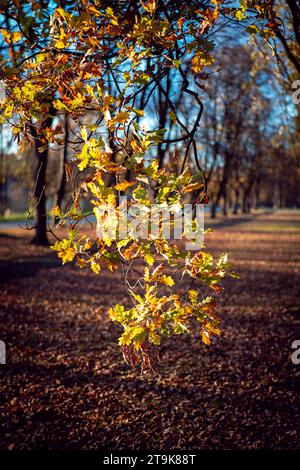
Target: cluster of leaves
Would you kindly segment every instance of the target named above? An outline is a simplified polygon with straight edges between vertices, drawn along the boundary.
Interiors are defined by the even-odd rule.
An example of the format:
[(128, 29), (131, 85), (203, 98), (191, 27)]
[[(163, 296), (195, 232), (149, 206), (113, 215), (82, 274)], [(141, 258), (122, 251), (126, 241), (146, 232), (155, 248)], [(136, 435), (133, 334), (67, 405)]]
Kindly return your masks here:
[[(209, 38), (219, 17), (247, 21), (250, 34), (272, 34), (272, 19), (275, 14), (270, 1), (240, 1), (240, 6), (230, 7), (222, 0), (195, 2), (186, 5), (183, 14), (179, 0), (166, 5), (154, 0), (132, 2), (132, 8), (119, 1), (110, 2), (110, 6), (105, 6), (105, 2), (90, 2), (83, 0), (74, 2), (73, 8), (64, 9), (58, 6), (49, 17), (55, 2), (46, 8), (36, 3), (24, 2), (25, 6), (22, 11), (20, 2), (16, 2), (15, 30), (1, 29), (2, 35), (9, 49), (10, 57), (3, 56), (0, 78), (4, 80), (7, 92), (2, 120), (14, 117), (13, 124), (15, 133), (27, 134), (30, 119), (40, 120), (55, 110), (68, 113), (75, 117), (84, 115), (89, 108), (102, 112), (109, 129), (125, 124), (134, 108), (131, 104), (136, 96), (136, 88), (146, 86), (159, 80), (172, 68), (180, 69), (184, 60), (188, 57), (195, 76), (199, 75), (205, 67), (213, 63), (214, 42)], [(119, 94), (113, 98), (106, 94), (107, 87), (106, 76), (109, 69), (117, 76), (121, 70), (123, 87), (118, 86)], [(45, 141), (58, 140), (55, 130), (47, 129)], [(3, 15), (14, 16), (9, 11), (9, 6), (4, 4), (0, 11)], [(266, 18), (270, 27), (266, 28)]]
[[(121, 305), (110, 310), (110, 317), (124, 326), (124, 332), (120, 339), (126, 358), (136, 363), (137, 356), (147, 365), (150, 343), (159, 344), (161, 337), (188, 331), (191, 319), (195, 318), (200, 322), (202, 339), (208, 345), (212, 335), (220, 334), (219, 321), (215, 312), (215, 302), (209, 297), (199, 300), (197, 289), (159, 297), (158, 286), (164, 285), (177, 292), (174, 279), (166, 272), (168, 267), (190, 277), (192, 285), (196, 281), (210, 287), (216, 292), (220, 291), (219, 283), (230, 267), (224, 254), (215, 264), (210, 255), (202, 251), (193, 255), (174, 242), (153, 237), (143, 241), (130, 232), (119, 241), (81, 234), (80, 227), (86, 216), (80, 205), (82, 198), (89, 198), (99, 225), (111, 225), (111, 219), (99, 214), (97, 209), (104, 204), (113, 205), (118, 216), (121, 212), (120, 195), (130, 194), (130, 205), (138, 203), (142, 206), (146, 216), (151, 203), (169, 206), (181, 206), (190, 192), (197, 191), (199, 203), (207, 201), (205, 176), (198, 163), (195, 136), (202, 113), (202, 103), (197, 92), (189, 87), (188, 72), (196, 84), (204, 68), (212, 64), (214, 44), (211, 38), (214, 26), (220, 16), (242, 21), (249, 10), (256, 22), (272, 16), (271, 2), (241, 1), (239, 6), (228, 7), (223, 0), (187, 2), (183, 11), (181, 1), (163, 2), (156, 0), (124, 2), (120, 1), (100, 2), (83, 0), (74, 2), (65, 2), (65, 9), (55, 2), (50, 2), (47, 9), (35, 2), (14, 2), (1, 8), (1, 13), (15, 20), (14, 30), (3, 29), (2, 34), (10, 55), (2, 56), (2, 69), (0, 76), (6, 86), (6, 96), (2, 104), (2, 120), (10, 122), (17, 137), (22, 136), (31, 141), (35, 135), (45, 147), (51, 143), (62, 144), (61, 126), (44, 126), (48, 117), (63, 114), (71, 118), (74, 123), (75, 138), (69, 143), (72, 149), (72, 164), (77, 167), (72, 201), (63, 215), (57, 207), (54, 214), (60, 218), (60, 226), (70, 224), (69, 238), (55, 243), (54, 248), (64, 263), (74, 261), (81, 268), (89, 266), (97, 275), (104, 266), (113, 271), (122, 266), (125, 271), (125, 281), (134, 304), (132, 309), (126, 310)], [(186, 128), (171, 101), (170, 119), (182, 132), (178, 137), (165, 137), (165, 129), (146, 129), (147, 118), (144, 114), (148, 96), (161, 85), (170, 71), (177, 71), (182, 83), (182, 90), (194, 98), (198, 114), (192, 129)], [(184, 158), (174, 151), (174, 158), (166, 168), (160, 168), (155, 158), (155, 147), (168, 141), (187, 143)], [(138, 285), (144, 288), (144, 297), (134, 292), (127, 278), (128, 271), (139, 272)], [(194, 149), (194, 167), (199, 167), (196, 175), (186, 163), (190, 147)], [(142, 273), (132, 264), (141, 259), (146, 264)], [(259, 27), (250, 25), (250, 35), (259, 32)], [(97, 117), (88, 123), (86, 115)], [(182, 163), (182, 172), (177, 167)]]
[[(202, 250), (195, 253), (184, 249), (182, 241), (164, 239), (162, 235), (164, 220), (162, 216), (157, 228), (159, 233), (154, 235), (151, 226), (150, 234), (145, 238), (131, 229), (131, 220), (129, 220), (125, 237), (117, 240), (116, 219), (119, 220), (121, 207), (118, 201), (121, 194), (130, 192), (130, 198), (126, 204), (126, 210), (138, 203), (141, 220), (147, 220), (152, 202), (160, 208), (180, 208), (186, 194), (196, 188), (200, 193), (204, 186), (200, 174), (191, 175), (188, 168), (180, 175), (175, 174), (172, 162), (163, 169), (158, 169), (158, 162), (154, 159), (146, 167), (143, 163), (144, 157), (132, 166), (132, 160), (123, 160), (124, 169), (122, 174), (120, 164), (114, 166), (103, 146), (97, 159), (95, 155), (99, 149), (93, 141), (83, 159), (79, 155), (79, 162), (86, 161), (87, 165), (95, 168), (95, 172), (80, 183), (75, 200), (92, 194), (93, 198), (91, 202), (99, 226), (106, 229), (100, 238), (91, 238), (76, 231), (77, 223), (85, 217), (78, 204), (62, 215), (57, 209), (56, 213), (61, 219), (60, 225), (71, 224), (72, 228), (69, 238), (55, 243), (54, 247), (63, 263), (73, 261), (81, 268), (88, 267), (98, 274), (104, 267), (113, 271), (122, 266), (124, 273), (126, 286), (134, 306), (128, 310), (119, 304), (109, 310), (111, 319), (120, 323), (125, 329), (119, 340), (124, 356), (129, 363), (136, 364), (141, 361), (144, 368), (151, 367), (152, 349), (151, 345), (159, 345), (162, 337), (188, 332), (194, 318), (200, 323), (201, 337), (204, 344), (209, 345), (213, 336), (220, 334), (220, 322), (216, 312), (216, 302), (211, 296), (203, 297), (199, 290), (201, 285), (212, 289), (216, 293), (221, 291), (220, 282), (231, 268), (225, 253), (215, 262), (210, 254)], [(99, 214), (97, 210), (103, 203), (107, 207), (112, 206), (115, 210), (116, 218), (110, 217), (103, 211)], [(106, 186), (105, 181), (106, 173), (117, 170), (115, 185)], [(132, 180), (128, 181), (124, 178), (124, 173), (130, 164)], [(143, 138), (134, 140), (136, 146), (150, 138), (146, 132)], [(130, 270), (137, 276), (133, 286), (128, 278)], [(183, 277), (189, 286), (180, 292)], [(171, 290), (169, 295), (165, 295), (165, 289)], [(151, 133), (151, 140), (158, 135)], [(195, 234), (197, 229), (202, 230), (194, 224)], [(177, 282), (178, 274), (181, 279)]]
[(144, 283), (145, 295), (141, 296), (130, 291), (135, 301), (134, 307), (128, 310), (119, 304), (110, 309), (109, 313), (112, 320), (121, 323), (124, 328), (124, 332), (118, 342), (123, 348), (125, 359), (134, 365), (140, 361), (140, 352), (143, 360), (143, 365), (151, 366), (149, 351), (149, 344), (160, 345), (162, 336), (169, 336), (173, 333), (177, 335), (188, 332), (192, 324), (192, 319), (196, 319), (200, 323), (202, 340), (206, 346), (210, 344), (212, 336), (220, 334), (220, 321), (216, 313), (216, 302), (210, 295), (202, 299), (198, 290), (191, 289), (193, 283), (196, 278), (216, 290), (221, 288), (217, 285), (224, 276), (229, 266), (226, 255), (222, 255), (214, 268), (212, 256), (202, 251), (191, 258), (187, 253), (181, 255), (184, 260), (184, 271), (188, 273), (192, 280), (189, 287), (181, 294), (172, 294), (168, 296), (158, 296), (158, 287), (159, 283), (167, 285), (171, 287), (175, 284), (173, 278), (164, 274), (165, 264), (161, 263), (151, 272), (147, 266), (144, 271)]

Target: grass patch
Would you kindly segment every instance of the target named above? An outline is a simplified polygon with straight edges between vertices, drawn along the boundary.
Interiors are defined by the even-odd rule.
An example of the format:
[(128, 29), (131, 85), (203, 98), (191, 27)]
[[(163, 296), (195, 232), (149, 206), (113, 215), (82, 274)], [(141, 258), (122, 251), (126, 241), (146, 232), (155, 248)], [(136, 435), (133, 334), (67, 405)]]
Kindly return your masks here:
[[(27, 219), (28, 215), (27, 213), (13, 213), (8, 216), (4, 216), (0, 215), (0, 222), (23, 222)], [(33, 215), (29, 217), (30, 220), (33, 219)]]

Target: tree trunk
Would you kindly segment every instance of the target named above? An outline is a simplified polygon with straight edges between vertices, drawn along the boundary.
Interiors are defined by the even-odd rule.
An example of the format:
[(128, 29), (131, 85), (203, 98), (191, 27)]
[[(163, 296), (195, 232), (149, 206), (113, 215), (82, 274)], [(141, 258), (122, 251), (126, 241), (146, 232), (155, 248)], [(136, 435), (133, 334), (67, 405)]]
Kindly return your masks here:
[(235, 200), (233, 210), (233, 214), (237, 214), (238, 213), (239, 201), (239, 189), (235, 189), (234, 194), (235, 192)]
[(6, 157), (4, 153), (2, 148), (2, 144), (3, 140), (1, 134), (1, 139), (0, 146), (1, 144), (0, 155), (0, 177), (1, 175), (0, 184), (0, 214), (4, 217), (8, 202), (7, 185), (7, 176), (5, 160)]
[(223, 215), (227, 217), (227, 190), (230, 167), (232, 155), (226, 151), (225, 156), (225, 160), (222, 179), (220, 183), (219, 189), (216, 201), (216, 205), (218, 205), (222, 197), (224, 201), (223, 206)]
[[(47, 221), (46, 198), (45, 190), (46, 188), (46, 172), (48, 160), (48, 146), (38, 138), (36, 128), (32, 124), (31, 129), (32, 136), (35, 140), (35, 152), (37, 160), (37, 165), (35, 175), (35, 180), (34, 195), (36, 202), (35, 209), (36, 207), (36, 216), (35, 235), (31, 242), (32, 244), (49, 246), (47, 234)], [(43, 124), (44, 128), (50, 127), (52, 122), (52, 118), (48, 118)]]
[(247, 213), (250, 212), (249, 199), (250, 194), (251, 190), (251, 186), (250, 188), (248, 188), (244, 191), (242, 203), (242, 211), (243, 213)]
[(215, 200), (212, 205), (211, 212), (211, 218), (215, 218), (216, 214), (217, 208), (222, 197), (224, 198), (223, 215), (227, 216), (227, 210), (226, 206), (227, 200), (226, 202), (227, 190), (227, 167), (225, 167), (223, 177), (221, 183), (220, 183), (218, 192)]
[(225, 192), (223, 196), (223, 211), (222, 209), (223, 216), (227, 217), (228, 213), (227, 206), (228, 202), (227, 201), (227, 192), (225, 189)]
[[(60, 159), (59, 178), (59, 187), (56, 196), (56, 205), (61, 211), (62, 202), (65, 195), (66, 181), (66, 171), (65, 166), (67, 162), (69, 131), (68, 119), (66, 116), (65, 121), (65, 129), (64, 146), (62, 158)], [(54, 220), (55, 225), (58, 221), (57, 215), (54, 219)]]
[(211, 209), (211, 217), (212, 219), (216, 218), (217, 209), (221, 198), (224, 193), (224, 178), (223, 178), (219, 186), (218, 192), (216, 197), (212, 204)]
[(260, 201), (260, 185), (258, 181), (256, 185), (255, 196), (255, 206), (256, 210), (259, 209)]
[(282, 183), (280, 183), (279, 186), (279, 206), (280, 208), (284, 208), (286, 206), (286, 202), (285, 193), (284, 187)]
[(211, 206), (211, 218), (213, 219), (217, 218), (216, 217), (217, 203), (215, 202), (213, 202)]

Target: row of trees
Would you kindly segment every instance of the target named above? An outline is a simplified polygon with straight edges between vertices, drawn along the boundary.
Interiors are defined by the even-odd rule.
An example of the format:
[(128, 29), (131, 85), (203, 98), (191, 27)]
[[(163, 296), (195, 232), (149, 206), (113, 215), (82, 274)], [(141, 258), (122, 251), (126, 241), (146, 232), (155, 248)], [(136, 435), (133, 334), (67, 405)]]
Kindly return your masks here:
[(291, 100), (291, 90), (286, 97), (286, 89), (271, 61), (266, 62), (265, 57), (258, 54), (252, 46), (237, 45), (222, 51), (218, 63), (221, 72), (213, 77), (208, 90), (209, 96), (207, 103), (203, 126), (199, 133), (201, 145), (205, 154), (203, 165), (207, 169), (211, 190), (211, 216), (215, 217), (218, 206), (222, 205), (223, 215), (227, 215), (229, 210), (236, 214), (239, 210), (247, 212), (262, 205), (276, 207), (299, 206), (299, 193), (297, 189), (299, 182), (299, 174), (295, 158), (295, 151), (291, 137), (297, 114)]
[[(252, 209), (262, 206), (279, 207), (294, 207), (300, 205), (298, 160), (299, 156), (299, 147), (294, 143), (297, 136), (298, 109), (291, 102), (292, 89), (287, 90), (288, 83), (278, 74), (277, 65), (271, 58), (263, 54), (259, 55), (253, 45), (233, 44), (225, 48), (220, 48), (215, 58), (214, 69), (208, 82), (202, 78), (204, 111), (199, 129), (195, 137), (201, 167), (205, 169), (209, 198), (209, 205), (212, 217), (216, 217), (217, 210), (221, 209), (224, 216), (229, 213), (248, 212)], [(56, 205), (61, 209), (67, 204), (72, 194), (72, 183), (67, 181), (69, 161), (72, 155), (72, 136), (76, 131), (76, 123), (63, 112), (55, 112), (51, 126), (61, 129), (60, 144), (48, 144), (47, 153), (43, 157), (44, 165), (34, 170), (34, 162), (37, 157), (40, 162), (41, 155), (38, 148), (26, 143), (24, 147), (24, 158), (7, 155), (9, 144), (2, 148), (1, 156), (3, 181), (1, 188), (5, 189), (5, 180), (10, 177), (16, 177), (29, 196), (29, 211), (36, 207), (30, 196), (34, 190), (40, 206), (51, 208)], [(177, 83), (170, 72), (162, 81), (161, 85), (150, 98), (146, 107), (149, 119), (153, 125), (168, 129), (168, 138), (166, 143), (159, 143), (155, 151), (162, 168), (180, 148), (177, 143), (171, 143), (175, 123), (172, 108), (180, 109), (184, 114), (186, 128), (189, 121), (195, 119), (192, 103), (193, 99), (182, 92), (178, 93), (175, 101), (170, 99), (176, 92)], [(41, 240), (46, 243), (46, 219), (37, 221), (41, 228)], [(95, 123), (95, 112), (87, 112), (85, 116), (86, 123)], [(5, 191), (2, 193), (2, 209), (5, 209)], [(35, 187), (37, 175), (42, 187)], [(196, 167), (195, 163), (190, 157), (190, 166)], [(198, 197), (197, 190), (192, 196), (195, 201)], [(178, 172), (183, 164), (179, 157)], [(49, 201), (46, 207), (46, 195)]]

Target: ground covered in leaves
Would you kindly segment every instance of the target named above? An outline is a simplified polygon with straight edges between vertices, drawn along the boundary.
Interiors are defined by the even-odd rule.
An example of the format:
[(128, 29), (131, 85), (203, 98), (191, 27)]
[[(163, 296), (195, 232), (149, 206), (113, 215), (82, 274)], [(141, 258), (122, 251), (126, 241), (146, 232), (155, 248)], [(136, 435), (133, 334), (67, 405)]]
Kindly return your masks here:
[(1, 338), (7, 344), (7, 364), (0, 366), (0, 449), (21, 449), (215, 449), (268, 448), (281, 449), (300, 448), (300, 367), (291, 363), (292, 342), (300, 337), (299, 263), (300, 259), (300, 213), (289, 211), (244, 218), (236, 217), (216, 225), (216, 230), (207, 237), (207, 247), (215, 254), (228, 251), (241, 280), (228, 279), (220, 299), (223, 334), (210, 348), (204, 346), (196, 329), (190, 335), (170, 339), (162, 344), (157, 375), (142, 376), (124, 363), (116, 343), (120, 329), (108, 319), (107, 308), (117, 302), (127, 302), (120, 275), (105, 273), (98, 277), (92, 273), (74, 269), (70, 266), (61, 267), (54, 253), (45, 248), (35, 248), (28, 244), (29, 234), (17, 229), (0, 228), (0, 303)]

